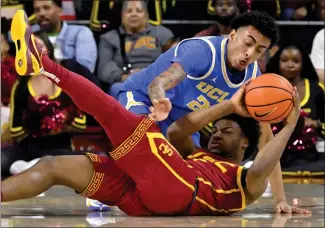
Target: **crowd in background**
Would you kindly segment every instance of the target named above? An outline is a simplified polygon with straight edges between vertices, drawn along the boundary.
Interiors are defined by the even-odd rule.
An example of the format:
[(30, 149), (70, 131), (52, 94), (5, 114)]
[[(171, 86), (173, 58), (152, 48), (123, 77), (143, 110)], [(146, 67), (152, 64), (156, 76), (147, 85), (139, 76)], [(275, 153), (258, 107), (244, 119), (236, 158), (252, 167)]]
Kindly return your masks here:
[[(123, 83), (128, 77), (153, 63), (162, 53), (176, 45), (183, 38), (206, 36), (227, 36), (231, 30), (231, 21), (243, 12), (249, 10), (259, 10), (266, 11), (278, 20), (309, 21), (323, 21), (325, 17), (325, 2), (320, 0), (302, 0), (298, 1), (271, 0), (267, 1), (249, 0), (234, 0), (186, 1), (169, 0), (153, 1), (129, 1), (126, 5), (121, 1), (89, 1), (73, 0), (57, 1), (53, 0), (31, 1), (8, 0), (2, 1), (1, 38), (1, 90), (2, 148), (1, 153), (2, 175), (15, 174), (33, 165), (41, 157), (46, 155), (77, 154), (86, 150), (94, 152), (107, 152), (110, 148), (109, 141), (95, 120), (78, 109), (67, 95), (58, 87), (44, 77), (18, 77), (14, 67), (14, 50), (9, 33), (11, 17), (17, 9), (26, 9), (37, 39), (47, 50), (51, 58), (70, 70), (79, 74), (88, 79), (116, 98)], [(297, 88), (302, 101), (301, 125), (291, 139), (281, 160), (285, 175), (301, 175), (297, 171), (304, 171), (324, 174), (323, 156), (324, 152), (324, 25), (311, 35), (309, 50), (301, 38), (296, 40), (283, 38), (277, 46), (267, 51), (259, 61), (259, 66), (262, 72), (277, 73), (289, 80)], [(162, 24), (162, 20), (213, 20), (215, 24), (190, 27), (178, 25), (180, 29)], [(90, 20), (87, 26), (67, 23), (72, 20)], [(208, 126), (201, 131), (202, 139), (212, 133)], [(275, 135), (282, 128), (281, 123), (271, 127)], [(283, 37), (291, 35), (282, 32)], [(304, 27), (295, 27), (299, 30)], [(300, 37), (305, 35), (302, 31)]]

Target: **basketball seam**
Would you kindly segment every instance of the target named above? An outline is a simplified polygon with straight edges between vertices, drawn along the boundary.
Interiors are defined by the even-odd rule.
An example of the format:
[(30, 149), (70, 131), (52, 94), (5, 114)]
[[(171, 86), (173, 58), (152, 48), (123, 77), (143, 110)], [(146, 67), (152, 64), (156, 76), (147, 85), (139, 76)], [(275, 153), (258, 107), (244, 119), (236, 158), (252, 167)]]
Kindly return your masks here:
[(274, 86), (259, 86), (257, 87), (252, 88), (247, 91), (246, 90), (246, 95), (251, 91), (255, 89), (262, 88), (274, 88), (278, 89), (283, 90), (291, 94), (293, 93), (283, 88)]
[(246, 104), (247, 107), (262, 107), (276, 104), (289, 100), (292, 102), (292, 99), (286, 98), (288, 99), (286, 99), (272, 103), (260, 105), (248, 105)]

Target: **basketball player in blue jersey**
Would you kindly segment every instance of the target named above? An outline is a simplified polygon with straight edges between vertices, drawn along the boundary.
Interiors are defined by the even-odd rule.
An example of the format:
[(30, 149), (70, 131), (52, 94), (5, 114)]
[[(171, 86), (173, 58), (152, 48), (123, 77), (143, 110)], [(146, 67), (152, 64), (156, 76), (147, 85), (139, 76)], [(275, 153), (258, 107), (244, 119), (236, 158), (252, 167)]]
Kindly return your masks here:
[[(141, 71), (131, 76), (124, 82), (123, 89), (119, 94), (118, 99), (128, 110), (141, 115), (148, 115), (158, 122), (163, 134), (166, 134), (168, 126), (181, 117), (195, 110), (204, 108), (230, 98), (245, 81), (252, 79), (261, 74), (256, 61), (264, 52), (278, 41), (279, 32), (274, 19), (265, 13), (254, 11), (245, 13), (233, 21), (232, 30), (228, 38), (220, 37), (201, 37), (184, 40), (175, 47), (170, 49), (159, 57), (154, 63)], [(270, 177), (270, 181), (276, 197), (276, 211), (291, 212), (290, 207), (286, 202), (283, 186), (280, 163)], [(260, 144), (261, 147), (273, 136), (269, 125), (262, 125), (263, 131)], [(197, 147), (200, 147), (199, 138), (199, 132), (191, 137)], [(192, 146), (185, 143), (181, 145), (174, 145), (179, 149), (185, 151), (187, 146)]]
[[(256, 61), (267, 49), (277, 42), (278, 36), (278, 30), (273, 18), (264, 13), (254, 11), (244, 14), (233, 21), (232, 26), (233, 29), (228, 38), (215, 36), (213, 37), (201, 37), (186, 39), (181, 42), (175, 47), (170, 49), (159, 57), (154, 63), (141, 71), (132, 75), (124, 82), (123, 89), (119, 94), (118, 99), (127, 109), (135, 113), (149, 115), (157, 121), (163, 133), (165, 134), (168, 126), (181, 117), (194, 110), (201, 109), (230, 98), (245, 81), (252, 79), (261, 74)], [(200, 147), (198, 133), (192, 136), (195, 144)]]

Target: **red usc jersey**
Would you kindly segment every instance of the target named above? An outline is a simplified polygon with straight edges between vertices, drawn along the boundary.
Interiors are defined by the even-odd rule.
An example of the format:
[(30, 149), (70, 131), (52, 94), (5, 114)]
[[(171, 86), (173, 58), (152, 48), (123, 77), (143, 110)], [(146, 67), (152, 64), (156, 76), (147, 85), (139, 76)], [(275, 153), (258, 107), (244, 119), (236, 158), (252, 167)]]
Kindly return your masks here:
[(201, 215), (213, 214), (220, 215), (228, 215), (242, 210), (246, 207), (245, 194), (241, 182), (243, 167), (226, 160), (226, 159), (214, 154), (201, 150), (195, 152), (186, 159), (189, 165), (193, 167), (196, 171), (198, 188), (196, 198), (191, 209), (190, 214), (197, 214), (197, 209)]

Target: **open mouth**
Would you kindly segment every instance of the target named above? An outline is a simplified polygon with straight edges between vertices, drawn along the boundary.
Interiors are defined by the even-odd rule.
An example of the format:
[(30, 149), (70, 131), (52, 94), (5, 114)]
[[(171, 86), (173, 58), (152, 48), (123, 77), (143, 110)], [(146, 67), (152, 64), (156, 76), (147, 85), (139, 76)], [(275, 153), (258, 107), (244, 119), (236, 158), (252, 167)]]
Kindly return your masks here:
[(240, 66), (244, 67), (242, 66), (246, 66), (247, 62), (246, 60), (240, 60), (240, 62), (239, 60)]
[(43, 20), (39, 23), (42, 24), (49, 24), (51, 22), (48, 20)]
[(211, 142), (210, 143), (210, 147), (215, 148), (215, 147), (219, 147), (220, 146), (220, 142), (218, 141), (213, 141)]

